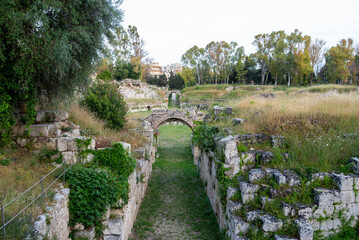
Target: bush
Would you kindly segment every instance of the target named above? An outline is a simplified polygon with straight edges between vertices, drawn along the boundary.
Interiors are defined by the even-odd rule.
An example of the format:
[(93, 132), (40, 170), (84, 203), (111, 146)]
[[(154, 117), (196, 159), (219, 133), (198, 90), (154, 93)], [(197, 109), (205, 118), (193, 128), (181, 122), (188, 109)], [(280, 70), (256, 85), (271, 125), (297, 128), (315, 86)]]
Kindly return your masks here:
[(114, 75), (115, 79), (119, 81), (123, 80), (127, 78), (132, 79), (139, 79), (141, 76), (141, 69), (140, 65), (120, 61), (116, 63), (115, 71)]
[(167, 78), (165, 74), (163, 74), (159, 76), (153, 76), (147, 80), (147, 83), (153, 85), (160, 87), (166, 87), (167, 85)]
[(112, 148), (108, 148), (94, 152), (94, 162), (100, 166), (106, 166), (110, 168), (115, 174), (120, 175), (126, 178), (126, 180), (131, 173), (132, 173), (136, 166), (136, 162), (128, 153), (120, 143), (116, 143), (118, 144), (114, 144)]
[(82, 104), (84, 105), (99, 118), (105, 121), (108, 127), (114, 129), (121, 129), (125, 124), (126, 104), (123, 97), (117, 89), (115, 85), (110, 83), (97, 83), (92, 86), (82, 100)]
[(204, 122), (195, 122), (196, 125), (193, 131), (193, 135), (192, 140), (196, 145), (207, 152), (210, 150), (213, 151), (215, 150), (215, 144), (213, 138), (215, 134), (219, 133), (219, 129), (216, 127), (208, 127), (206, 123)]
[(104, 70), (101, 74), (97, 76), (97, 79), (102, 79), (100, 80), (108, 81), (112, 79), (112, 75), (110, 71), (108, 70)]

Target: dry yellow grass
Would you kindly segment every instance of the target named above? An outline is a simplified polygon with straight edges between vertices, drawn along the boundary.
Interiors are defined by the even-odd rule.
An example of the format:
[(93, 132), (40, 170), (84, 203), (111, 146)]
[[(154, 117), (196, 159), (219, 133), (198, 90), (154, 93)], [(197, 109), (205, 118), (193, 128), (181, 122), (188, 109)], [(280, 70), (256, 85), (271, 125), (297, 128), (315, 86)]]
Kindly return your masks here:
[(133, 149), (143, 146), (145, 143), (145, 139), (138, 133), (131, 131), (130, 133), (129, 129), (140, 127), (136, 121), (128, 120), (124, 128), (120, 131), (111, 129), (105, 127), (105, 123), (99, 119), (95, 118), (93, 114), (79, 105), (78, 103), (73, 103), (72, 105), (64, 109), (69, 112), (70, 121), (81, 126), (81, 129), (85, 135), (93, 137), (98, 143), (99, 147), (105, 147), (117, 142), (123, 142), (130, 143)]
[(344, 120), (348, 118), (359, 118), (359, 93), (343, 94), (325, 95), (318, 93), (303, 93), (301, 94), (295, 94), (279, 95), (274, 98), (265, 98), (253, 96), (247, 97), (237, 102), (229, 102), (236, 113), (236, 116), (248, 119), (248, 121), (240, 127), (243, 131), (252, 133), (264, 131), (264, 127), (269, 130), (274, 128), (273, 124), (277, 124), (281, 121), (292, 119), (305, 119), (309, 122), (312, 118), (317, 120), (316, 124), (321, 124), (320, 120), (328, 120), (328, 118)]

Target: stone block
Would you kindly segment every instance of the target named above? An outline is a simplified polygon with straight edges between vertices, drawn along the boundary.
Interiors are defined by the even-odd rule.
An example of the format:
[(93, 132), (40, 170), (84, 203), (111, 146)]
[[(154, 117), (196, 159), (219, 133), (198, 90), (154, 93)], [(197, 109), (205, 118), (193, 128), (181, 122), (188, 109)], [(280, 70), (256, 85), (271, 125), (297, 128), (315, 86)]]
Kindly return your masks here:
[(225, 156), (225, 163), (228, 164), (232, 164), (232, 159), (236, 157), (238, 157), (238, 151), (235, 139), (234, 140), (233, 136), (229, 136), (224, 138), (223, 138), (219, 141), (219, 145)]
[(267, 202), (271, 202), (274, 201), (274, 200), (265, 196), (261, 196), (260, 199), (261, 206), (264, 208)]
[(31, 137), (49, 137), (49, 129), (51, 124), (37, 124), (35, 125), (30, 125), (29, 130), (30, 130), (29, 135)]
[(229, 201), (238, 191), (238, 189), (236, 188), (228, 187), (227, 190), (227, 201)]
[(241, 193), (242, 194), (253, 194), (257, 193), (260, 187), (257, 185), (252, 184), (244, 182), (240, 182), (239, 185)]
[(121, 218), (116, 218), (112, 219), (110, 218), (105, 221), (105, 225), (107, 226), (104, 231), (104, 235), (122, 235), (124, 231), (123, 219)]
[(17, 144), (22, 147), (26, 147), (25, 146), (27, 143), (27, 139), (19, 138), (17, 138), (16, 141)]
[(354, 203), (356, 199), (354, 191), (340, 191), (339, 196), (340, 194), (340, 201), (344, 204), (350, 204)]
[(22, 136), (25, 132), (26, 128), (25, 125), (21, 125), (17, 126), (13, 126), (13, 135), (16, 136)]
[(270, 142), (272, 146), (273, 147), (277, 148), (281, 148), (285, 146), (286, 141), (284, 137), (282, 136), (270, 136)]
[(59, 139), (58, 137), (57, 144), (57, 150), (61, 152), (67, 151), (68, 143), (67, 145), (68, 138), (66, 137), (60, 137)]
[(254, 210), (256, 211), (251, 211), (247, 212), (246, 217), (247, 222), (251, 222), (257, 220), (263, 213), (263, 211), (259, 210)]
[(135, 149), (132, 151), (133, 155), (134, 158), (139, 159), (145, 159), (145, 152), (146, 154), (145, 148), (139, 148)]
[(343, 173), (339, 174), (332, 173), (334, 174), (332, 174), (334, 181), (341, 191), (351, 191), (353, 190), (354, 178), (352, 176), (344, 175)]
[(121, 236), (110, 235), (107, 235), (106, 237), (106, 235), (102, 238), (105, 240), (123, 240), (122, 234)]
[(313, 209), (310, 207), (303, 204), (297, 204), (297, 206), (296, 206), (298, 210), (298, 212), (297, 212), (299, 217), (305, 219), (309, 219), (313, 217)]
[(295, 222), (299, 229), (300, 240), (313, 240), (314, 230), (312, 226), (304, 219), (296, 219)]
[(131, 144), (123, 142), (120, 142), (126, 151), (131, 152)]
[(261, 169), (251, 169), (249, 172), (248, 179), (249, 177), (249, 182), (252, 183), (257, 182), (261, 180), (266, 176), (266, 172), (265, 172)]
[(232, 119), (233, 125), (238, 125), (242, 124), (247, 120), (240, 118), (234, 118)]
[(90, 228), (82, 230), (83, 231), (78, 231), (75, 233), (75, 237), (78, 238), (84, 238), (89, 240), (93, 240), (95, 237), (95, 227), (90, 227)]
[(56, 122), (68, 120), (69, 116), (68, 112), (64, 111), (39, 111), (38, 113), (37, 111), (36, 122), (40, 123), (49, 122)]
[(296, 186), (300, 186), (302, 184), (301, 181), (300, 177), (292, 171), (288, 170), (284, 170), (283, 173), (284, 176), (286, 177), (287, 183), (290, 187)]
[(282, 173), (278, 172), (274, 173), (273, 174), (274, 178), (277, 183), (280, 187), (280, 185), (285, 185), (286, 183), (286, 178)]
[(314, 199), (316, 203), (320, 206), (332, 206), (335, 201), (335, 197), (334, 192), (335, 191), (326, 189), (320, 188), (318, 188), (314, 190), (316, 194), (315, 198)]
[(227, 106), (228, 107), (218, 106), (219, 105), (213, 107), (213, 114), (217, 117), (222, 114), (231, 115), (232, 113), (232, 108)]
[(70, 151), (77, 151), (77, 143), (76, 138), (67, 138), (67, 150)]
[(230, 214), (234, 214), (234, 212), (242, 208), (243, 205), (241, 203), (232, 201), (230, 200), (228, 200), (227, 203), (226, 212), (227, 216), (230, 216)]
[(313, 211), (313, 218), (318, 219), (316, 218), (331, 216), (334, 212), (335, 208), (334, 205), (322, 205), (320, 206), (316, 209)]
[(240, 217), (233, 215), (231, 215), (229, 225), (229, 231), (231, 232), (231, 236), (237, 236), (241, 233), (245, 233), (247, 232), (250, 225), (246, 222), (241, 219)]
[(263, 222), (262, 229), (266, 232), (275, 232), (279, 230), (283, 225), (283, 221), (275, 218), (274, 216), (266, 215), (262, 215), (264, 216), (259, 216), (260, 220)]
[(295, 212), (296, 212), (294, 207), (291, 205), (284, 202), (281, 202), (281, 206), (283, 210), (283, 214), (288, 217), (290, 217), (295, 216)]
[(66, 152), (62, 152), (63, 160), (63, 162), (64, 160), (66, 164), (73, 164), (77, 162), (77, 158), (75, 152), (67, 151)]
[(352, 166), (353, 171), (357, 174), (359, 174), (359, 159), (358, 157), (354, 157), (350, 159), (349, 162)]

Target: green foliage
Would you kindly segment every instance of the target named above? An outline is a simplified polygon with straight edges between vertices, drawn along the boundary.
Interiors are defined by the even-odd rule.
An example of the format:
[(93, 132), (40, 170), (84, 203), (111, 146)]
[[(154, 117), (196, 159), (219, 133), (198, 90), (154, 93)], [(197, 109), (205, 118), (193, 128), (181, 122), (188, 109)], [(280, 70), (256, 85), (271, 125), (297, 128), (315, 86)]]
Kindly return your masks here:
[(171, 72), (171, 74), (168, 80), (169, 85), (169, 89), (172, 90), (181, 90), (183, 89), (185, 85), (184, 80), (180, 74), (173, 74), (173, 72)]
[(193, 130), (193, 133), (192, 142), (198, 146), (202, 149), (207, 152), (211, 150), (212, 151), (216, 150), (215, 149), (215, 144), (213, 138), (215, 134), (219, 133), (219, 129), (216, 127), (209, 127), (206, 123), (201, 121), (199, 121), (195, 122), (195, 126), (196, 125)]
[(140, 65), (134, 64), (130, 62), (118, 61), (116, 64), (115, 68), (116, 68), (114, 75), (115, 79), (119, 81), (129, 78), (130, 79), (139, 79), (141, 76), (141, 69)]
[(112, 148), (107, 148), (102, 150), (94, 151), (94, 159), (93, 161), (100, 166), (106, 166), (110, 168), (113, 172), (119, 176), (122, 176), (127, 179), (130, 174), (132, 173), (136, 166), (136, 160), (129, 155), (129, 154), (120, 143), (115, 143)]
[(55, 162), (58, 164), (59, 164), (63, 161), (63, 157), (61, 153), (57, 150), (54, 150), (46, 148), (43, 148), (40, 150), (39, 157), (40, 162), (45, 163), (50, 163)]
[(126, 118), (125, 120), (126, 110), (126, 104), (123, 97), (117, 89), (115, 85), (110, 83), (96, 83), (90, 88), (83, 98), (82, 103), (84, 105), (99, 118), (105, 121), (107, 126), (113, 129), (121, 129), (125, 124)]
[(0, 4), (1, 11), (0, 22), (0, 131), (0, 139), (1, 143), (8, 139), (13, 121), (14, 112), (26, 114), (24, 119), (29, 125), (34, 119), (35, 113), (35, 106), (38, 102), (47, 104), (43, 101), (36, 100), (44, 94), (51, 100), (70, 95), (86, 86), (89, 80), (93, 65), (96, 61), (104, 45), (103, 38), (112, 35), (112, 29), (121, 21), (120, 0), (116, 3), (107, 0), (91, 1), (84, 0), (76, 1), (67, 1), (57, 0), (47, 1), (43, 0), (33, 1), (11, 0), (3, 0)]
[(241, 143), (239, 143), (237, 147), (239, 153), (247, 152), (248, 151), (248, 147), (244, 145)]
[(112, 79), (112, 75), (110, 71), (108, 70), (104, 70), (101, 74), (97, 76), (97, 79), (102, 79), (100, 80), (108, 81)]
[(69, 199), (70, 225), (73, 226), (77, 223), (82, 223), (86, 228), (94, 225), (101, 219), (106, 210), (106, 207), (116, 203), (120, 197), (119, 189), (121, 188), (121, 184), (115, 176), (106, 170), (95, 168), (87, 168), (82, 165), (74, 165), (72, 169), (66, 174), (70, 188), (71, 189)]
[(78, 157), (78, 162), (82, 164), (87, 158), (88, 154), (92, 152), (89, 148), (89, 147), (91, 143), (91, 138), (85, 139), (76, 138), (77, 153)]
[(155, 85), (159, 87), (166, 87), (167, 85), (167, 78), (165, 74), (163, 74), (159, 76), (152, 76), (147, 79), (147, 83), (153, 85)]

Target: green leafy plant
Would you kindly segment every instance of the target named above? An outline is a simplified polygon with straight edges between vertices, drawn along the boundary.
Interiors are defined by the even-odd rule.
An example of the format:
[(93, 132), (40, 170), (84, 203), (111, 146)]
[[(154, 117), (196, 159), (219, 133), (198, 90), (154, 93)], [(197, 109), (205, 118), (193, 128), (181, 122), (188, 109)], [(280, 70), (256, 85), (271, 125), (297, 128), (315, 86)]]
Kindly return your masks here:
[(127, 112), (126, 108), (126, 104), (123, 97), (114, 84), (110, 83), (102, 83), (98, 82), (92, 86), (84, 96), (82, 103), (84, 105), (99, 118), (105, 121), (108, 127), (114, 129), (120, 129), (124, 126), (126, 121), (125, 116)]
[(211, 150), (212, 151), (216, 150), (215, 149), (215, 144), (213, 138), (215, 134), (219, 133), (219, 129), (216, 127), (212, 127), (208, 126), (205, 122), (199, 121), (198, 121), (194, 123), (196, 125), (193, 130), (193, 133), (192, 142), (207, 152)]

